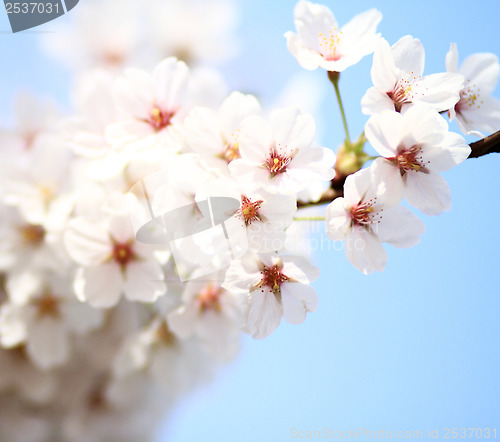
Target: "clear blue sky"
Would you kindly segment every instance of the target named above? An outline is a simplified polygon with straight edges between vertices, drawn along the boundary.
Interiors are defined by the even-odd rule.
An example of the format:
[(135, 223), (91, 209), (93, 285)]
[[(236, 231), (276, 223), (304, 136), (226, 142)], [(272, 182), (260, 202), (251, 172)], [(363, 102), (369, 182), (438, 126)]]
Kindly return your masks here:
[[(221, 373), (213, 384), (184, 400), (165, 423), (156, 442), (282, 442), (292, 440), (290, 430), (352, 429), (422, 431), (439, 429), (441, 441), (445, 428), (462, 427), (498, 428), (500, 438), (500, 320), (499, 233), (500, 221), (500, 154), (472, 160), (445, 174), (452, 190), (453, 210), (438, 217), (422, 217), (427, 229), (419, 246), (408, 250), (388, 248), (389, 261), (385, 272), (364, 277), (347, 262), (342, 251), (324, 248), (314, 255), (323, 275), (315, 285), (320, 297), (320, 308), (299, 327), (284, 323), (272, 336), (260, 342), (245, 338), (241, 356)], [(500, 4), (495, 0), (477, 2), (450, 0), (409, 2), (360, 0), (351, 2), (326, 1), (342, 24), (363, 10), (376, 6), (385, 16), (378, 29), (391, 44), (407, 33), (421, 39), (426, 50), (426, 73), (443, 72), (445, 55), (451, 42), (457, 42), (460, 60), (475, 52), (493, 52), (500, 56), (498, 25)], [(241, 20), (238, 36), (242, 42), (241, 55), (227, 66), (224, 72), (232, 88), (255, 92), (266, 103), (271, 103), (285, 81), (301, 68), (287, 51), (283, 33), (293, 29), (293, 1), (246, 0), (240, 2)], [(37, 34), (1, 34), (0, 53), (2, 58), (0, 115), (7, 119), (15, 91), (25, 87), (67, 103), (68, 75), (37, 50)], [(341, 86), (352, 135), (360, 133), (367, 118), (361, 114), (359, 102), (370, 83), (371, 56), (367, 58), (341, 75)], [(319, 120), (322, 145), (335, 148), (344, 137), (337, 107), (323, 71), (310, 72), (311, 81), (325, 84), (325, 99)], [(0, 30), (9, 29), (4, 15), (0, 16)], [(500, 98), (499, 87), (494, 94)]]

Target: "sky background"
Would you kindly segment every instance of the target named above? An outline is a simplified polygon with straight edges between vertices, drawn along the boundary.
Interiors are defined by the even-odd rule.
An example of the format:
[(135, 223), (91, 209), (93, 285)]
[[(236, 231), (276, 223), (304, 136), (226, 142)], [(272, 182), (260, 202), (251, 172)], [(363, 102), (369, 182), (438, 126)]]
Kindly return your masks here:
[[(270, 337), (258, 342), (245, 336), (241, 353), (237, 360), (221, 371), (213, 383), (184, 399), (159, 429), (156, 442), (216, 441), (221, 442), (279, 442), (293, 440), (291, 431), (340, 430), (363, 428), (373, 431), (427, 431), (438, 429), (441, 440), (446, 428), (497, 428), (500, 438), (500, 355), (499, 222), (500, 216), (500, 155), (472, 159), (445, 174), (452, 191), (453, 210), (435, 218), (419, 214), (427, 227), (419, 245), (411, 249), (387, 248), (388, 263), (384, 272), (364, 277), (346, 261), (343, 251), (321, 235), (321, 222), (313, 225), (315, 243), (314, 260), (323, 273), (315, 284), (320, 300), (319, 309), (298, 327), (283, 323)], [(500, 52), (498, 27), (499, 1), (361, 1), (351, 2), (326, 1), (342, 25), (354, 15), (375, 6), (384, 14), (378, 31), (392, 44), (407, 33), (419, 38), (426, 49), (426, 74), (444, 71), (444, 59), (452, 41), (458, 44), (460, 63), (473, 52)], [(248, 0), (237, 2), (241, 14), (237, 37), (241, 43), (238, 57), (225, 65), (223, 71), (230, 88), (255, 93), (267, 106), (275, 103), (285, 83), (295, 74), (303, 71), (287, 50), (283, 33), (293, 29), (293, 1)], [(71, 75), (38, 49), (39, 33), (10, 34), (5, 14), (0, 14), (0, 51), (4, 62), (0, 71), (0, 117), (9, 122), (14, 93), (26, 88), (41, 95), (52, 96), (66, 108)], [(303, 74), (323, 98), (316, 113), (319, 144), (335, 149), (344, 137), (339, 112), (324, 71), (319, 70)], [(367, 118), (360, 112), (360, 99), (371, 84), (370, 75), (371, 59), (371, 55), (341, 74), (341, 89), (352, 139), (361, 132)], [(500, 99), (499, 87), (493, 94)], [(459, 131), (454, 122), (451, 130)]]

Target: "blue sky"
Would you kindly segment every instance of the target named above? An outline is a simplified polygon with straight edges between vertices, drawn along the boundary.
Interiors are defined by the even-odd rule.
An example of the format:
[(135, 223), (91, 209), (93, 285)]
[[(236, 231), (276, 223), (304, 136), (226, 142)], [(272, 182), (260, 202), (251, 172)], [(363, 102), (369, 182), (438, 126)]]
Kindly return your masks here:
[[(184, 399), (159, 430), (157, 442), (215, 441), (278, 442), (293, 440), (291, 429), (299, 431), (366, 429), (374, 431), (438, 431), (442, 440), (446, 428), (500, 428), (500, 391), (499, 360), (500, 340), (499, 259), (500, 241), (499, 154), (471, 160), (444, 175), (452, 189), (453, 211), (433, 218), (421, 215), (427, 230), (418, 246), (409, 250), (387, 248), (389, 259), (384, 273), (362, 276), (346, 260), (342, 251), (326, 245), (313, 257), (323, 274), (315, 284), (320, 300), (319, 309), (300, 326), (281, 325), (275, 333), (261, 342), (245, 337), (240, 358), (220, 372), (213, 384)], [(357, 13), (375, 6), (384, 14), (379, 30), (391, 44), (407, 33), (421, 39), (426, 50), (426, 73), (443, 72), (445, 55), (452, 41), (458, 44), (460, 61), (474, 52), (493, 52), (499, 55), (498, 21), (499, 3), (495, 0), (477, 2), (449, 0), (412, 2), (359, 0), (355, 2), (327, 2), (342, 25)], [(287, 51), (283, 33), (293, 29), (293, 1), (246, 0), (238, 2), (242, 13), (238, 37), (242, 43), (239, 57), (225, 66), (224, 73), (232, 89), (255, 92), (266, 104), (272, 103), (285, 82), (302, 69)], [(14, 93), (24, 88), (56, 99), (67, 108), (70, 75), (37, 49), (38, 33), (0, 34), (2, 119), (8, 122)], [(341, 86), (352, 138), (361, 132), (367, 118), (360, 113), (360, 99), (370, 85), (371, 55), (341, 75)], [(343, 134), (339, 113), (325, 73), (319, 70), (306, 74), (325, 91), (317, 120), (320, 144), (333, 148), (342, 142)], [(0, 30), (9, 30), (5, 14), (0, 14)], [(50, 24), (40, 29), (50, 31)], [(459, 131), (454, 122), (450, 128)], [(500, 97), (498, 87), (494, 95)]]

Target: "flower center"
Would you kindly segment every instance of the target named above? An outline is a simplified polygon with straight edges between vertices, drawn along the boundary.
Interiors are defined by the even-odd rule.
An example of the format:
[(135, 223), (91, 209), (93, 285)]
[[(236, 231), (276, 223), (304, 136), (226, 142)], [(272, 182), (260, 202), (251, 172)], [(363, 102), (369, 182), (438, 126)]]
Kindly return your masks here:
[(211, 284), (206, 287), (202, 289), (198, 295), (199, 307), (201, 313), (211, 310), (213, 311), (220, 312), (222, 308), (220, 302), (220, 296), (222, 292), (221, 288)]
[(377, 197), (372, 198), (367, 201), (361, 201), (350, 209), (351, 225), (358, 225), (366, 227), (372, 224), (376, 223), (380, 223), (381, 215), (382, 214), (378, 213), (383, 211), (383, 209), (377, 210), (373, 207), (376, 203)]
[(149, 117), (146, 121), (152, 126), (154, 130), (158, 132), (172, 124), (171, 120), (175, 114), (175, 111), (171, 111), (165, 110), (157, 106), (155, 106), (150, 113)]
[(119, 265), (122, 271), (124, 271), (126, 267), (130, 262), (138, 259), (133, 249), (133, 242), (132, 240), (122, 243), (112, 240), (113, 244), (113, 249), (111, 259)]
[(259, 213), (259, 210), (264, 200), (260, 200), (253, 202), (247, 197), (241, 194), (241, 206), (235, 214), (244, 220), (246, 226), (250, 225), (254, 221), (263, 221)]
[(292, 156), (279, 153), (277, 151), (274, 147), (272, 147), (268, 157), (263, 165), (271, 172), (271, 177), (274, 177), (279, 174), (286, 172), (288, 166), (292, 159)]
[(241, 157), (239, 149), (239, 144), (237, 143), (232, 144), (228, 143), (224, 146), (224, 150), (222, 153), (222, 158), (228, 163), (236, 159), (242, 158)]
[[(412, 171), (427, 173), (429, 173), (428, 169), (425, 166), (422, 156), (420, 155), (421, 151), (421, 146), (412, 146), (411, 148), (405, 149), (400, 152), (394, 157), (388, 159), (399, 167), (402, 175), (407, 172)], [(426, 161), (428, 165), (431, 161)]]
[(43, 226), (39, 225), (28, 224), (20, 227), (19, 230), (23, 241), (26, 245), (37, 246), (41, 245), (45, 237), (46, 232)]
[(56, 318), (60, 316), (59, 306), (60, 300), (49, 292), (46, 292), (43, 296), (39, 298), (34, 300), (34, 304), (37, 310), (36, 312), (39, 319), (40, 318), (46, 316), (51, 316)]
[(387, 92), (387, 94), (394, 102), (395, 111), (400, 112), (404, 103), (411, 103), (415, 97), (414, 88), (418, 86), (417, 82), (420, 76), (416, 76), (412, 71), (400, 79), (399, 79), (394, 88), (393, 91)]
[[(465, 108), (469, 107), (470, 108), (480, 108), (480, 106), (484, 101), (480, 99), (481, 95), (479, 94), (480, 88), (477, 88), (476, 84), (471, 85), (467, 84), (460, 92), (460, 98), (459, 102), (455, 106), (455, 111), (458, 113)], [(470, 79), (468, 79), (466, 83), (470, 83)], [(479, 102), (476, 106), (476, 104), (479, 100)]]
[(165, 321), (162, 321), (156, 329), (155, 332), (155, 337), (159, 343), (161, 343), (166, 346), (172, 346), (176, 344), (177, 340), (176, 336), (172, 332), (169, 328)]
[(333, 28), (335, 29), (329, 31), (327, 35), (320, 33), (318, 35), (319, 40), (320, 54), (328, 61), (335, 61), (339, 60), (342, 56), (340, 53), (340, 38), (342, 34), (342, 31), (339, 32), (337, 28)]
[(288, 281), (289, 278), (281, 272), (281, 266), (275, 265), (271, 267), (264, 266), (260, 273), (262, 274), (262, 278), (258, 286), (264, 293), (263, 287), (269, 287), (275, 296), (281, 296), (281, 286), (284, 282)]

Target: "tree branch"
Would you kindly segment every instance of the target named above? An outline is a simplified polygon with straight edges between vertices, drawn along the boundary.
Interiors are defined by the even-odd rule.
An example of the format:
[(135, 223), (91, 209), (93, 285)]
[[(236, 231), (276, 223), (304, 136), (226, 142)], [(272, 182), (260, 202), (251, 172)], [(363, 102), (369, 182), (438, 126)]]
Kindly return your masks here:
[(468, 158), (477, 158), (486, 155), (490, 153), (500, 153), (500, 131), (498, 131), (482, 139), (470, 144), (472, 151)]
[[(498, 131), (482, 139), (470, 144), (471, 149), (471, 153), (468, 158), (477, 158), (492, 153), (500, 153), (500, 131)], [(340, 178), (335, 177), (331, 182), (330, 188), (325, 191), (317, 201), (307, 201), (309, 202), (298, 201), (297, 205), (298, 209), (307, 207), (316, 206), (332, 202), (335, 198), (343, 197), (343, 187), (346, 177)]]

